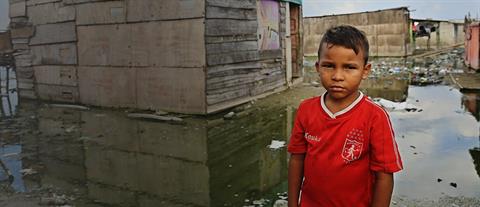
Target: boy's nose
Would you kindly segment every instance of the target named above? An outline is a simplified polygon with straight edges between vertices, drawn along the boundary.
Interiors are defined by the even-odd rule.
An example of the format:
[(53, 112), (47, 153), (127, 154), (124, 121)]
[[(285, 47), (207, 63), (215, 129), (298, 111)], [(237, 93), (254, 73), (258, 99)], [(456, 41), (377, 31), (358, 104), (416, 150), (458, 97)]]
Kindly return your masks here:
[(343, 81), (344, 79), (344, 75), (342, 70), (340, 69), (335, 69), (332, 75), (332, 80), (339, 81)]

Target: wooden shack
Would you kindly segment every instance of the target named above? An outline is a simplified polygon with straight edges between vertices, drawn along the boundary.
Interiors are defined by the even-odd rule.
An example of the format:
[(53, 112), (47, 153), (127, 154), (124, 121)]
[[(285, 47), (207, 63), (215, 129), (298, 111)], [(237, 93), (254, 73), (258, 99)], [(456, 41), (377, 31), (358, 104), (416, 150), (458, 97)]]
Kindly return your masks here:
[(45, 100), (111, 107), (126, 107), (196, 114), (207, 114), (222, 110), (284, 89), (302, 75), (303, 52), (302, 47), (302, 15), (301, 0), (162, 0), (117, 0), (113, 1), (93, 0), (10, 0), (10, 10), (12, 42), (15, 53), (20, 96)]

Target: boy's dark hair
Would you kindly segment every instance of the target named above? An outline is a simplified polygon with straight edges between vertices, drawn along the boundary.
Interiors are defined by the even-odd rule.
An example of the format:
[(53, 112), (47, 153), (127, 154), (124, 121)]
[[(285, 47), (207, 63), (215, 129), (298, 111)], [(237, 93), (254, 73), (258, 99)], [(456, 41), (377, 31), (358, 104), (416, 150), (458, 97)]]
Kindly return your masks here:
[(320, 57), (322, 47), (323, 43), (327, 43), (327, 47), (331, 47), (335, 45), (344, 47), (350, 49), (354, 50), (355, 54), (358, 54), (362, 49), (364, 53), (364, 58), (365, 64), (367, 64), (369, 55), (369, 44), (364, 32), (363, 32), (352, 26), (344, 25), (340, 25), (342, 26), (333, 27), (327, 30), (327, 31), (323, 36), (320, 43), (318, 51), (318, 57)]

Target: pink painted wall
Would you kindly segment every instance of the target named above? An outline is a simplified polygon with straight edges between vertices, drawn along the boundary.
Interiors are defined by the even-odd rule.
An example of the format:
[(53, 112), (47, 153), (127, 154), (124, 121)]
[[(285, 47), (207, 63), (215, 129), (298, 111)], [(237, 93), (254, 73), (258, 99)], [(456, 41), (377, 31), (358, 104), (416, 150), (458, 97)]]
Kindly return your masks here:
[(480, 69), (479, 61), (480, 57), (480, 27), (480, 23), (473, 23), (469, 25), (468, 25), (466, 29), (465, 42), (465, 63), (467, 66), (477, 70)]

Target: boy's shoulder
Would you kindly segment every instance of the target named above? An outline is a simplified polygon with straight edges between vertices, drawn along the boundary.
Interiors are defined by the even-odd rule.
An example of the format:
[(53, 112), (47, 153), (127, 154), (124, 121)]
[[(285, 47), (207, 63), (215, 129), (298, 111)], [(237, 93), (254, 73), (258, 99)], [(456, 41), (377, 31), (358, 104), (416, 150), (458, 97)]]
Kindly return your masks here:
[(377, 116), (384, 117), (388, 119), (389, 119), (389, 115), (387, 111), (381, 106), (373, 101), (373, 100), (368, 97), (364, 97), (364, 103), (367, 107), (368, 108), (368, 112), (372, 114), (374, 117)]
[(299, 106), (299, 109), (305, 108), (309, 108), (317, 106), (321, 105), (320, 104), (320, 97), (322, 96), (317, 96), (309, 98), (308, 98), (302, 101)]

